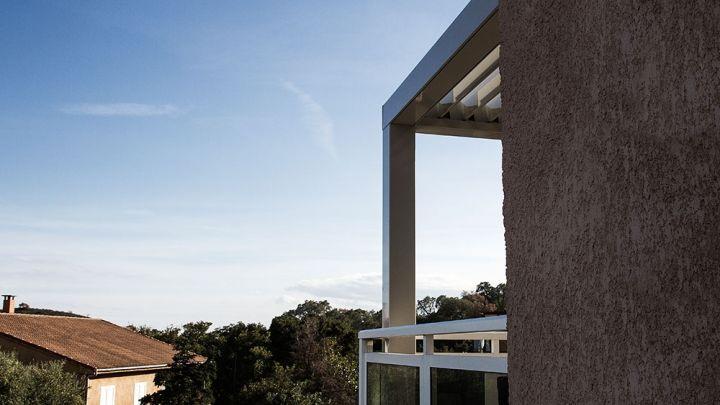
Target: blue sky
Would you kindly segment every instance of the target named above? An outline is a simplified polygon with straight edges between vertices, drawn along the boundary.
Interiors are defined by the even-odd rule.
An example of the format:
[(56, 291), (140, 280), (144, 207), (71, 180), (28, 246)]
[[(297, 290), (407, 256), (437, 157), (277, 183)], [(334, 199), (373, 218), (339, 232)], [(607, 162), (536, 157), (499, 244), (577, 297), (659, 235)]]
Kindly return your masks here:
[[(70, 310), (118, 322), (161, 326), (202, 319), (221, 325), (237, 321), (268, 323), (272, 317), (306, 299), (325, 298), (340, 307), (380, 308), (381, 261), (381, 144), (380, 107), (464, 6), (466, 1), (393, 1), (123, 2), (3, 2), (0, 8), (0, 286), (1, 293), (13, 293), (33, 306)], [(499, 142), (419, 135), (417, 147), (418, 294), (456, 294), (480, 281), (501, 282), (504, 278), (504, 248), (501, 210), (500, 147)]]

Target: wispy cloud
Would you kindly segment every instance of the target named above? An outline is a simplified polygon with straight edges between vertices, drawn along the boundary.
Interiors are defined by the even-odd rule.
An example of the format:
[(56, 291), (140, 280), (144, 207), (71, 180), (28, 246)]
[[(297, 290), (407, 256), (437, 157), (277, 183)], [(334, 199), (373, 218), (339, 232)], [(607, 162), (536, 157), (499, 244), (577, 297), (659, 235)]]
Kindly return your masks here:
[(65, 114), (78, 115), (103, 116), (117, 116), (140, 117), (171, 115), (179, 113), (181, 109), (171, 104), (153, 104), (131, 103), (79, 103), (77, 104), (69, 104), (61, 106), (59, 110)]
[[(286, 293), (279, 298), (284, 305), (296, 305), (307, 299), (326, 299), (334, 305), (342, 307), (359, 307), (369, 309), (379, 309), (381, 305), (382, 277), (380, 272), (304, 280), (285, 288)], [(463, 291), (472, 289), (475, 285), (475, 280), (468, 280), (462, 277), (453, 277), (447, 274), (437, 273), (435, 274), (423, 274), (417, 276), (416, 295), (418, 299), (427, 296), (449, 295), (454, 296), (458, 295)]]
[(380, 274), (357, 274), (354, 275), (307, 280), (302, 281), (288, 288), (288, 291), (293, 291), (298, 293), (307, 294), (313, 297), (321, 297), (325, 299), (345, 301), (365, 306), (375, 304), (380, 298), (382, 283)]
[(326, 109), (322, 106), (311, 96), (299, 88), (293, 82), (284, 82), (285, 89), (296, 96), (301, 104), (303, 109), (303, 115), (302, 119), (304, 124), (311, 133), (313, 142), (332, 157), (337, 158), (334, 135), (334, 124), (332, 119)]

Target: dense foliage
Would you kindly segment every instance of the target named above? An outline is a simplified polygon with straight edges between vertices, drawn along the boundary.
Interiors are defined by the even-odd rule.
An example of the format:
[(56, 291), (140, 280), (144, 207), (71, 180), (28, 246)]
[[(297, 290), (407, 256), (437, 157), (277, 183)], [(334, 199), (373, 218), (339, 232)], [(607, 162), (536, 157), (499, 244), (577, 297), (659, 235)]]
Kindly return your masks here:
[[(282, 404), (295, 405), (356, 404), (358, 378), (357, 374), (358, 330), (376, 328), (381, 326), (381, 312), (356, 309), (335, 309), (326, 301), (307, 301), (296, 308), (274, 318), (269, 328), (259, 324), (236, 323), (213, 330), (207, 322), (188, 323), (181, 328), (171, 327), (160, 330), (144, 326), (130, 328), (140, 333), (175, 345), (178, 351), (172, 369), (157, 374), (156, 383), (166, 388), (145, 398), (143, 404), (252, 404), (267, 405)], [(504, 283), (494, 287), (487, 283), (480, 283), (473, 292), (464, 292), (461, 297), (426, 297), (418, 302), (418, 322), (432, 322), (476, 317), (504, 312)]]
[(81, 405), (85, 403), (83, 386), (76, 375), (63, 371), (63, 362), (50, 362), (35, 364), (25, 364), (20, 362), (14, 354), (0, 352), (0, 404), (9, 405)]
[(463, 292), (461, 297), (450, 297), (442, 295), (437, 297), (426, 297), (418, 301), (417, 306), (417, 322), (422, 323), (437, 322), (482, 317), (486, 315), (505, 313), (505, 284), (501, 283), (494, 287), (489, 283), (483, 282), (478, 284), (475, 290), (470, 292)]

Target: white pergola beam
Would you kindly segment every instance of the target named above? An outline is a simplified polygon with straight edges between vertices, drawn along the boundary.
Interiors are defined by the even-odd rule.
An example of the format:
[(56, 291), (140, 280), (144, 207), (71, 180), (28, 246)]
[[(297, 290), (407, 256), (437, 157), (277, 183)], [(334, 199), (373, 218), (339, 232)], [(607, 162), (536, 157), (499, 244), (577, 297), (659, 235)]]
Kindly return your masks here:
[(482, 81), (498, 68), (499, 62), (500, 47), (499, 45), (487, 56), (466, 76), (439, 102), (435, 109), (430, 110), (426, 115), (427, 117), (438, 118), (442, 117), (449, 112), (454, 105), (464, 99), (469, 94), (478, 87)]
[(419, 120), (415, 127), (415, 132), (427, 134), (490, 139), (497, 140), (501, 139), (502, 133), (502, 129), (500, 123), (492, 123), (433, 118), (424, 118)]
[(392, 123), (407, 125), (413, 125), (448, 94), (456, 85), (476, 67), (479, 62), (478, 57), (483, 58), (492, 52), (499, 45), (499, 18), (497, 14), (498, 0), (471, 0), (465, 8), (383, 106), (382, 115), (383, 128)]

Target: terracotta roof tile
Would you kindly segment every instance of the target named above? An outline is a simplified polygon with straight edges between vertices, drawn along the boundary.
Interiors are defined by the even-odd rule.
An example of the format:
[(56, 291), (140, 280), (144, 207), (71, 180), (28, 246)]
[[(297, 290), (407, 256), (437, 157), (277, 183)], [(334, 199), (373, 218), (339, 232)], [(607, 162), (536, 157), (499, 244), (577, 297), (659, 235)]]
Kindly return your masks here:
[(7, 335), (50, 351), (96, 370), (126, 367), (144, 367), (171, 364), (174, 350), (171, 345), (144, 336), (125, 328), (100, 319), (58, 316), (7, 314), (0, 313), (0, 333)]

